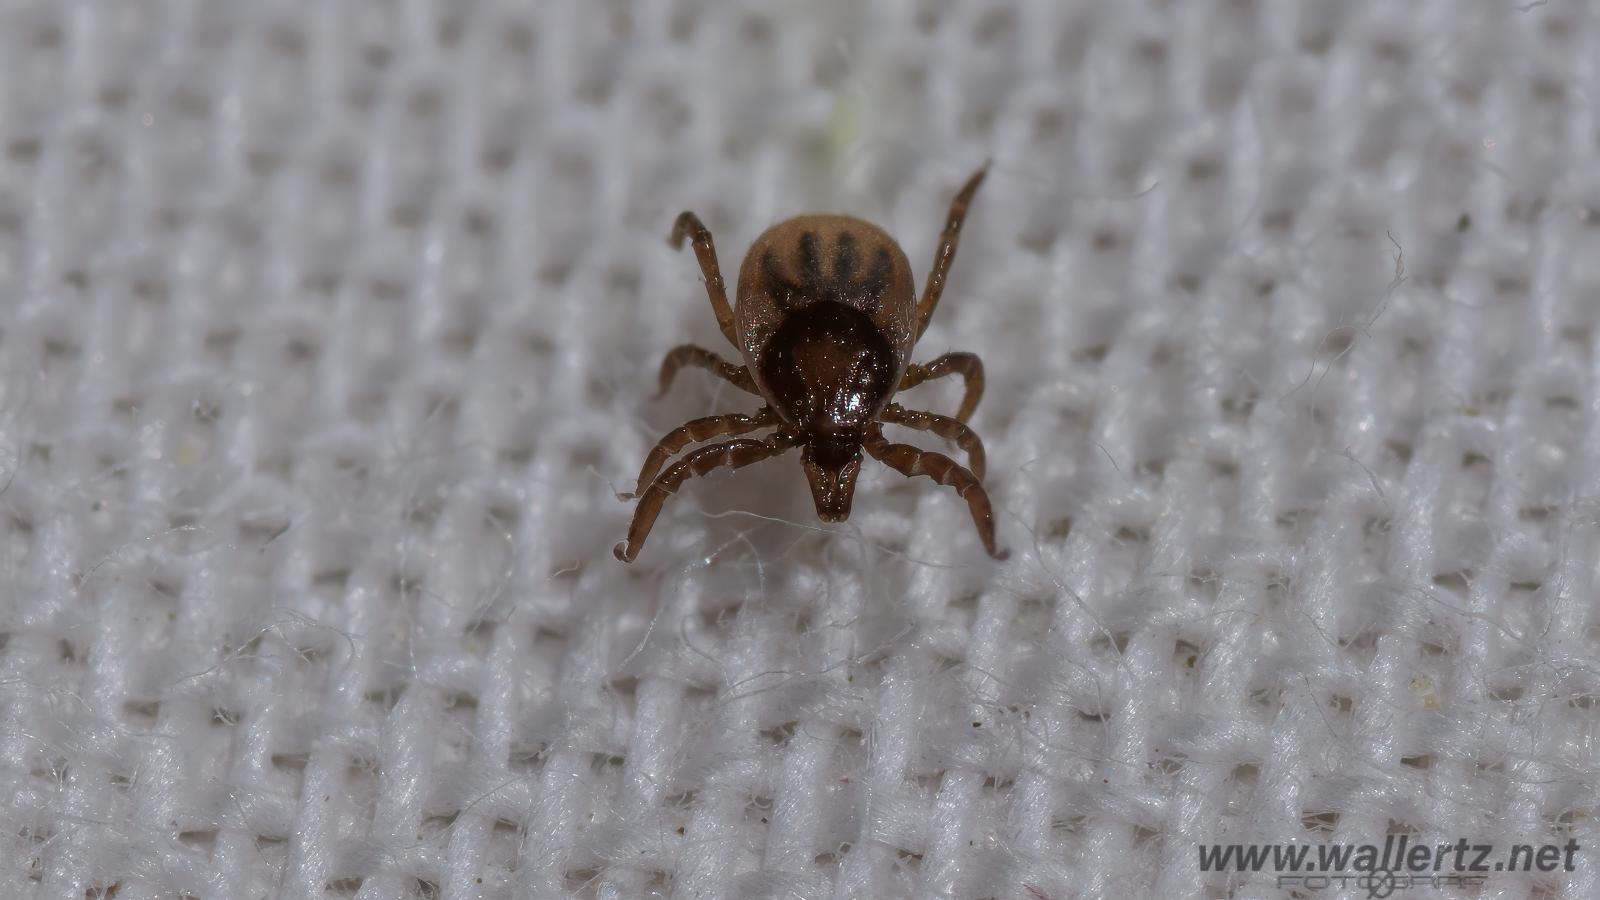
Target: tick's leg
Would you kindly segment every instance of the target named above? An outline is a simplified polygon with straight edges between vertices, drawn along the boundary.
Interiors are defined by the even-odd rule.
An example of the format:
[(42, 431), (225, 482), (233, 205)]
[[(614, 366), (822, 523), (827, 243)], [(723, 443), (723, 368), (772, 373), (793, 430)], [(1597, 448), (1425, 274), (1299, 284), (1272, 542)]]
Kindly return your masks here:
[(711, 416), (694, 419), (673, 430), (663, 437), (648, 454), (640, 472), (635, 493), (618, 494), (619, 499), (632, 499), (647, 488), (668, 460), (690, 443), (704, 441), (714, 437), (741, 435), (776, 423), (777, 419), (769, 407), (763, 407), (753, 415), (733, 414)]
[(882, 413), (882, 420), (929, 432), (953, 442), (967, 454), (970, 470), (980, 482), (984, 477), (986, 468), (985, 452), (979, 436), (960, 420), (933, 413), (908, 409), (892, 402)]
[(960, 231), (971, 200), (984, 179), (990, 164), (986, 162), (969, 179), (952, 201), (934, 263), (925, 285), (924, 292), (917, 309), (918, 324), (917, 333), (919, 337), (925, 330), (942, 293), (947, 273), (955, 255)]
[(759, 396), (759, 390), (746, 369), (728, 362), (712, 351), (693, 345), (685, 344), (674, 348), (663, 358), (658, 379), (658, 397), (666, 392), (679, 369), (688, 366), (706, 369), (743, 390)]
[(630, 525), (626, 540), (615, 545), (613, 552), (617, 559), (629, 563), (636, 558), (666, 499), (688, 478), (703, 475), (722, 467), (739, 468), (777, 455), (791, 448), (793, 443), (775, 436), (767, 441), (740, 439), (700, 448), (686, 455), (668, 468), (643, 492)]
[(709, 298), (720, 328), (729, 342), (737, 346), (733, 312), (727, 299), (724, 280), (721, 274), (711, 233), (692, 211), (683, 211), (675, 221), (670, 238), (674, 247), (681, 248), (686, 237), (690, 239), (705, 280)]
[(1010, 552), (996, 549), (991, 503), (979, 480), (969, 471), (948, 457), (935, 452), (921, 450), (910, 445), (889, 442), (877, 430), (869, 431), (863, 446), (866, 452), (877, 460), (909, 477), (927, 475), (942, 485), (954, 487), (960, 497), (966, 500), (981, 541), (989, 554), (996, 559), (1006, 559)]
[(955, 418), (963, 423), (968, 420), (978, 404), (984, 391), (985, 382), (982, 362), (976, 354), (964, 352), (952, 352), (943, 355), (926, 364), (913, 364), (909, 366), (897, 390), (902, 391), (927, 381), (953, 374), (961, 374), (965, 383), (965, 394)]

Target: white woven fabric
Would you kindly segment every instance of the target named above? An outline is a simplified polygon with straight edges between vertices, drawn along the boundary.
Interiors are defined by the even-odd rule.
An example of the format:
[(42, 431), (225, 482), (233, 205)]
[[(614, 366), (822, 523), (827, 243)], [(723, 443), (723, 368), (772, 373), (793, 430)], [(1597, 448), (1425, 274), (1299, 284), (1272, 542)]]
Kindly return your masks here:
[[(1600, 803), (1600, 505), (1600, 20), (1585, 2), (1168, 2), (598, 3), (64, 3), (36, 0), (0, 12), (0, 897), (1002, 898), (1280, 896), (1269, 875), (1201, 874), (1197, 842), (1417, 840), (1595, 844)], [(693, 207), (714, 230), (726, 273), (761, 228), (802, 210), (847, 210), (900, 237), (921, 281), (952, 192), (991, 156), (946, 293), (917, 359), (960, 348), (984, 356), (990, 385), (973, 423), (985, 440), (1006, 563), (987, 559), (954, 492), (868, 464), (848, 524), (820, 526), (794, 456), (687, 484), (632, 567), (611, 559), (632, 507), (618, 502), (653, 440), (685, 419), (755, 404), (698, 371), (653, 401), (659, 355), (686, 340), (723, 349), (693, 257), (664, 241), (675, 214)], [(1572, 873), (1494, 877), (1494, 897), (1600, 895), (1594, 854)], [(950, 411), (958, 384), (909, 393), (916, 405)]]

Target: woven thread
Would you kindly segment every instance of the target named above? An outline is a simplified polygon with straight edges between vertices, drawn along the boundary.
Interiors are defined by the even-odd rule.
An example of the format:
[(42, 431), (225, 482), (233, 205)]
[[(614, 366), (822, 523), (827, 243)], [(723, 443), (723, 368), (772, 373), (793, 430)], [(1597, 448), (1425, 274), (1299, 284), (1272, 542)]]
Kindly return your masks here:
[[(1199, 873), (1196, 842), (1282, 840), (1596, 842), (1600, 391), (1595, 325), (1600, 286), (1600, 24), (1584, 3), (1355, 2), (714, 4), (706, 2), (67, 4), (36, 0), (0, 12), (0, 897), (1149, 897), (1278, 896), (1270, 877)], [(631, 508), (618, 502), (653, 439), (691, 416), (751, 409), (751, 399), (693, 371), (653, 403), (658, 355), (687, 340), (724, 351), (691, 255), (664, 242), (674, 215), (693, 207), (715, 232), (725, 273), (761, 228), (803, 210), (851, 211), (888, 227), (924, 276), (950, 194), (985, 158), (995, 158), (919, 360), (956, 348), (983, 355), (990, 385), (972, 424), (985, 439), (1006, 564), (988, 561), (954, 492), (868, 464), (847, 525), (820, 526), (793, 456), (685, 485), (632, 567), (610, 559)], [(1496, 877), (1506, 896), (1594, 897), (1600, 889), (1588, 851), (1573, 874)], [(952, 411), (959, 388), (943, 383), (906, 395), (915, 406)]]

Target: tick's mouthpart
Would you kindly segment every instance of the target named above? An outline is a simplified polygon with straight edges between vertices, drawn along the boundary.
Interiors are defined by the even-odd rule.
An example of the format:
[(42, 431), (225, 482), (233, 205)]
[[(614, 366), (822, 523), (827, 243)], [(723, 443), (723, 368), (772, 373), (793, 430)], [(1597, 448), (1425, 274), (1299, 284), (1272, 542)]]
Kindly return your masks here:
[(861, 440), (830, 438), (825, 437), (807, 445), (802, 453), (802, 465), (811, 489), (817, 514), (822, 521), (831, 523), (846, 521), (849, 516), (856, 482), (861, 466)]

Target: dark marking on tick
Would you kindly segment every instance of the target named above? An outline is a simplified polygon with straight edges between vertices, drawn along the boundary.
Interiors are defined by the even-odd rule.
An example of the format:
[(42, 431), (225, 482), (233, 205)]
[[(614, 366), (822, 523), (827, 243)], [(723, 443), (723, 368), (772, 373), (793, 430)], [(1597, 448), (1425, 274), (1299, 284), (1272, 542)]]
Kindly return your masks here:
[[(836, 240), (832, 277), (839, 281), (849, 281), (855, 279), (859, 263), (857, 254), (855, 237), (849, 232), (842, 232)], [(880, 248), (880, 252), (887, 259), (887, 252)]]
[(800, 236), (798, 241), (800, 270), (800, 283), (803, 289), (817, 294), (824, 285), (821, 269), (817, 236), (815, 232), (807, 231)]
[(881, 299), (890, 281), (893, 266), (892, 259), (887, 249), (880, 247), (875, 255), (873, 266), (865, 280), (861, 284), (861, 295), (872, 298), (877, 302), (881, 303)]
[(769, 250), (762, 258), (762, 265), (766, 280), (773, 288), (768, 295), (774, 304), (787, 313), (794, 305), (794, 298), (805, 294), (803, 288), (781, 271), (775, 252)]
[(840, 233), (834, 242), (832, 268), (825, 273), (821, 265), (822, 252), (820, 239), (814, 231), (805, 231), (796, 238), (794, 259), (797, 269), (796, 277), (784, 272), (777, 252), (768, 248), (760, 259), (769, 299), (782, 311), (790, 311), (813, 302), (835, 302), (854, 306), (870, 313), (881, 309), (883, 298), (893, 277), (893, 255), (883, 246), (873, 249), (871, 269), (862, 275), (857, 239), (848, 231)]

